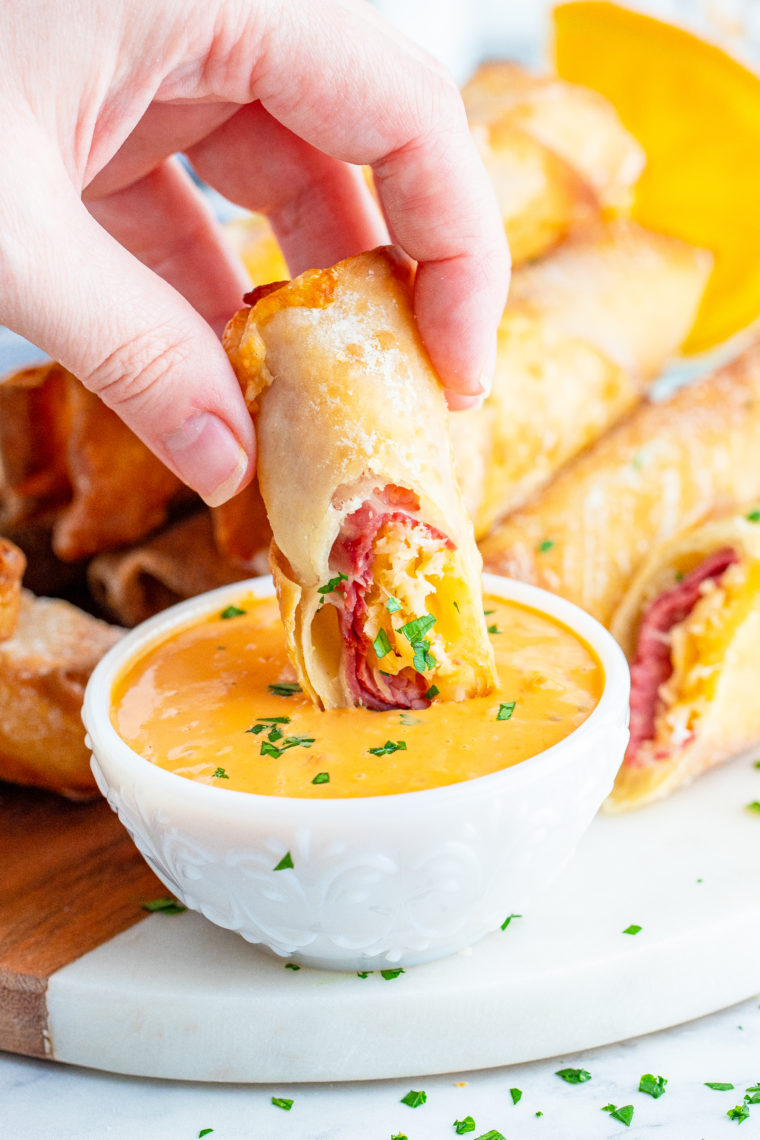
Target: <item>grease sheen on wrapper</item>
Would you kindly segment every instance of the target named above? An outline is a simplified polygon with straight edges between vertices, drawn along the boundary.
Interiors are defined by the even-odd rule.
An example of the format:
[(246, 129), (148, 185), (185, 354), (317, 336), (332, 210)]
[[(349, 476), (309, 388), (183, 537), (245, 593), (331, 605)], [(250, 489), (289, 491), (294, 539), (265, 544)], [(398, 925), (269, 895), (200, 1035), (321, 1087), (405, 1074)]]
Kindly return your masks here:
[(303, 688), (321, 707), (424, 708), (434, 696), (456, 700), (489, 693), (495, 683), (494, 661), (483, 614), (480, 555), (453, 471), (444, 395), (415, 327), (411, 299), (411, 271), (395, 250), (384, 248), (348, 259), (329, 269), (309, 271), (291, 282), (254, 290), (251, 309), (241, 310), (228, 325), (224, 342), (257, 425), (259, 482), (273, 532), (271, 563), (289, 646)]

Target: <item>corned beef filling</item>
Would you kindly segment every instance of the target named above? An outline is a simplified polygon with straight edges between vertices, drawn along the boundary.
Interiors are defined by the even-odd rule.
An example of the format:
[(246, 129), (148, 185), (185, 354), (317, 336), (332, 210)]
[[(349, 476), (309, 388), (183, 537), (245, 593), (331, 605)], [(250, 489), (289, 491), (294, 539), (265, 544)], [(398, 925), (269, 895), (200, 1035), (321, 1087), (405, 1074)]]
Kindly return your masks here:
[(676, 585), (659, 596), (648, 606), (641, 621), (635, 657), (631, 666), (630, 739), (624, 762), (635, 767), (638, 750), (644, 742), (654, 737), (659, 691), (661, 685), (667, 681), (672, 672), (669, 635), (674, 626), (684, 621), (690, 614), (700, 597), (702, 584), (709, 580), (717, 580), (739, 558), (731, 548), (723, 548), (710, 555)]
[(382, 675), (382, 689), (374, 669), (366, 660), (371, 641), (364, 631), (367, 614), (366, 593), (372, 582), (372, 569), (375, 541), (381, 528), (388, 524), (411, 531), (417, 531), (449, 548), (451, 542), (436, 529), (412, 516), (409, 512), (419, 510), (419, 501), (414, 493), (395, 486), (388, 486), (375, 494), (374, 502), (367, 502), (347, 517), (331, 551), (330, 570), (346, 574), (347, 580), (335, 591), (342, 597), (342, 604), (338, 606), (340, 629), (344, 644), (344, 660), (346, 680), (352, 697), (368, 708), (378, 711), (427, 708), (431, 702), (423, 696), (431, 684), (424, 675), (406, 667), (397, 675)]

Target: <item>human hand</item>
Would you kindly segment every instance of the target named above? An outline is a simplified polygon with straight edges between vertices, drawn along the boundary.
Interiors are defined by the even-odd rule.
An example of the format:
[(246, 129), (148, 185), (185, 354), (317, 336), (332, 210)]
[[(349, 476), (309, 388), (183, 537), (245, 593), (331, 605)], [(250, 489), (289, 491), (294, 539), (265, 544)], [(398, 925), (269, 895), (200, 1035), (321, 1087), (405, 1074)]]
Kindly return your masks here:
[(184, 150), (202, 178), (239, 205), (268, 214), (293, 274), (335, 261), (388, 240), (385, 224), (356, 166), (370, 164), (390, 236), (418, 265), (414, 304), (421, 334), (454, 408), (472, 405), (492, 370), (496, 326), (507, 296), (508, 256), (498, 211), (469, 135), (457, 89), (437, 64), (391, 29), (363, 0), (170, 0), (158, 5), (132, 0), (17, 0), (0, 19), (0, 320), (51, 354), (104, 399), (166, 464), (214, 506), (248, 482), (255, 458), (252, 423), (217, 335), (247, 287), (201, 196), (172, 154)]

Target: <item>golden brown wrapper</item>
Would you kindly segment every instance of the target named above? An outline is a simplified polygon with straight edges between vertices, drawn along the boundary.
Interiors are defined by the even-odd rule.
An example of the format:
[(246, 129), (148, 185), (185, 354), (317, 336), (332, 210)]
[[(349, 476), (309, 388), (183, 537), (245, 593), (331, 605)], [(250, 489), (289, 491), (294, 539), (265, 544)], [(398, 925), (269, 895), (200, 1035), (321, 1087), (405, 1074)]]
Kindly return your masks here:
[(0, 642), (12, 635), (17, 625), (21, 598), (21, 583), (25, 568), (26, 560), (22, 551), (7, 539), (0, 538)]
[(94, 665), (122, 634), (121, 630), (94, 618), (66, 602), (57, 599), (37, 598), (24, 591), (21, 597), (17, 624), (13, 633), (0, 642), (0, 779), (43, 788), (77, 799), (98, 794), (89, 766), (89, 750), (85, 745), (81, 711), (84, 689)]
[[(452, 543), (450, 583), (461, 591), (437, 619), (435, 635), (450, 629), (455, 646), (456, 668), (444, 683), (439, 667), (433, 679), (443, 694), (445, 683), (465, 695), (489, 691), (494, 681), (493, 657), (482, 612), (481, 564), (453, 469), (443, 392), (418, 335), (412, 312), (410, 269), (393, 249), (381, 249), (346, 260), (331, 269), (311, 271), (281, 287), (257, 292), (252, 309), (241, 311), (229, 324), (224, 341), (255, 418), (259, 444), (259, 484), (273, 531), (272, 566), (289, 644), (303, 687), (324, 708), (357, 703), (347, 677), (345, 645), (338, 635), (335, 601), (320, 591), (336, 573), (329, 560), (346, 523), (369, 500), (381, 511), (388, 492), (416, 501), (420, 519)], [(379, 667), (390, 668), (390, 655)], [(410, 616), (421, 617), (424, 607)]]
[(760, 431), (760, 345), (755, 344), (733, 362), (699, 382), (677, 390), (668, 400), (643, 403), (596, 443), (565, 467), (537, 498), (505, 519), (481, 544), (485, 568), (542, 586), (575, 602), (608, 625), (634, 573), (655, 546), (714, 511), (730, 509), (760, 494), (760, 465), (756, 460)]
[(272, 536), (271, 528), (259, 487), (258, 480), (256, 476), (246, 487), (225, 503), (211, 510), (214, 540), (221, 557), (233, 566), (252, 574), (261, 573), (261, 567), (266, 564), (267, 554)]
[(707, 770), (760, 742), (760, 650), (760, 502), (754, 501), (733, 514), (711, 517), (655, 548), (634, 577), (612, 619), (610, 628), (631, 661), (635, 658), (640, 624), (650, 605), (667, 591), (677, 590), (680, 582), (709, 558), (730, 550), (736, 559), (717, 579), (704, 582), (697, 602), (687, 617), (675, 623), (667, 635), (671, 674), (658, 688), (653, 736), (627, 755), (604, 809), (613, 812), (626, 811), (664, 797)]
[(175, 523), (140, 545), (124, 550), (97, 555), (88, 565), (87, 576), (92, 595), (101, 610), (121, 625), (133, 626), (175, 603), (254, 574), (263, 574), (268, 572), (267, 548), (259, 549), (258, 561), (244, 569), (221, 556), (215, 542), (210, 512), (203, 511)]
[(479, 538), (499, 519), (537, 492), (573, 456), (592, 443), (639, 400), (648, 383), (676, 350), (691, 326), (710, 270), (710, 256), (677, 240), (650, 232), (627, 220), (619, 220), (572, 239), (540, 261), (520, 267), (514, 272), (509, 302), (499, 327), (493, 392), (480, 409), (451, 416), (451, 432), (460, 483)]

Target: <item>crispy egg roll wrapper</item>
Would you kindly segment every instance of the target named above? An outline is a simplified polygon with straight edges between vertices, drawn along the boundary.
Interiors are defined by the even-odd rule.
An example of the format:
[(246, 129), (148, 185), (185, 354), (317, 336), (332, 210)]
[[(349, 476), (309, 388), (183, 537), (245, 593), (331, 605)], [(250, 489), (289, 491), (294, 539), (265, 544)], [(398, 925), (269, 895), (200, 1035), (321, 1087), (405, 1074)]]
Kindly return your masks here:
[(26, 563), (24, 553), (11, 542), (0, 537), (0, 641), (12, 636), (17, 626), (21, 596), (21, 585)]
[(23, 591), (15, 633), (0, 642), (0, 779), (43, 788), (77, 799), (98, 794), (89, 764), (90, 751), (85, 745), (81, 711), (84, 688), (94, 666), (122, 634), (121, 630), (94, 618), (66, 602), (57, 599), (39, 598)]
[[(313, 271), (254, 300), (253, 309), (240, 311), (229, 325), (224, 340), (255, 418), (259, 443), (258, 478), (273, 532), (272, 565), (289, 646), (302, 686), (319, 706), (330, 708), (364, 704), (374, 708), (427, 707), (434, 685), (444, 700), (489, 693), (495, 682), (494, 662), (482, 610), (481, 561), (454, 473), (443, 392), (418, 335), (412, 314), (410, 270), (395, 250), (381, 249), (346, 260), (331, 269)], [(426, 628), (410, 627), (419, 618)]]
[(760, 520), (760, 499), (736, 513), (710, 519), (658, 546), (637, 572), (612, 620), (611, 629), (632, 663), (632, 742), (605, 807), (610, 811), (624, 811), (664, 797), (713, 766), (760, 742)]
[(262, 566), (267, 563), (267, 553), (271, 542), (272, 534), (265, 506), (261, 494), (257, 476), (246, 487), (226, 502), (211, 510), (211, 515), (215, 545), (223, 559), (232, 565), (251, 574), (262, 574)]
[(667, 400), (643, 403), (601, 439), (564, 468), (540, 495), (505, 520), (480, 544), (487, 569), (542, 586), (575, 602), (608, 626), (632, 578), (654, 547), (714, 511), (731, 509), (760, 494), (760, 464), (757, 459), (760, 430), (760, 346), (755, 345), (735, 361), (701, 381), (679, 389)]
[(649, 232), (631, 222), (619, 220), (571, 240), (539, 262), (515, 270), (508, 304), (499, 327), (493, 392), (481, 408), (451, 416), (451, 432), (460, 483), (479, 538), (483, 537), (497, 520), (526, 501), (583, 448), (589, 446), (638, 402), (646, 387), (678, 347), (692, 325), (710, 269), (710, 256), (677, 240)]
[(27, 526), (54, 508), (59, 508), (71, 500), (71, 486), (67, 468), (66, 447), (69, 421), (65, 370), (54, 362), (10, 372), (0, 380), (0, 527), (5, 530)]
[(220, 554), (216, 546), (209, 511), (203, 511), (175, 523), (146, 542), (127, 550), (101, 554), (88, 564), (87, 577), (93, 597), (102, 611), (121, 625), (133, 626), (175, 603), (223, 585), (240, 580), (251, 573), (266, 574), (268, 567), (267, 548), (260, 550), (258, 564), (244, 569), (231, 563)]

